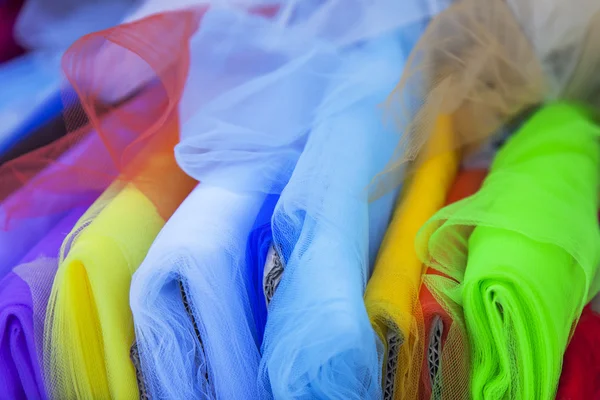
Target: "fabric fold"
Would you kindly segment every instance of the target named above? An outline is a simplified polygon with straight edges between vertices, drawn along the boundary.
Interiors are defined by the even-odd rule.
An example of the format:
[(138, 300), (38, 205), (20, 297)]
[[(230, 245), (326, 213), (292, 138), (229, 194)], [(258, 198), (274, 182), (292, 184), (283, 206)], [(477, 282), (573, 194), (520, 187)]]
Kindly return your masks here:
[(406, 399), (417, 398), (423, 353), (424, 334), (423, 317), (418, 299), (422, 273), (422, 264), (414, 249), (414, 240), (420, 227), (443, 206), (459, 165), (459, 155), (454, 149), (454, 134), (451, 116), (439, 116), (434, 133), (437, 147), (447, 149), (423, 164), (407, 182), (381, 246), (373, 274), (369, 281), (365, 295), (365, 303), (372, 325), (386, 349), (383, 376), (384, 399)]
[(193, 187), (194, 182), (179, 170), (173, 157), (172, 149), (178, 137), (178, 126), (176, 118), (161, 129), (144, 153), (135, 160), (137, 173), (135, 184), (117, 181), (98, 199), (80, 220), (63, 243), (59, 267), (55, 277), (47, 309), (44, 334), (44, 362), (51, 395), (62, 398), (115, 398), (126, 399), (139, 397), (134, 367), (129, 357), (134, 338), (133, 322), (128, 300), (131, 277), (144, 258), (148, 249), (165, 222)]
[(600, 233), (597, 222), (600, 151), (599, 139), (600, 131), (584, 108), (564, 103), (547, 105), (533, 115), (500, 150), (481, 189), (475, 195), (447, 207), (436, 214), (421, 230), (417, 238), (418, 254), (427, 264), (460, 283), (455, 291), (442, 290), (443, 296), (462, 306), (471, 348), (471, 395), (474, 399), (487, 398), (550, 398), (554, 396), (559, 379), (562, 356), (577, 319), (584, 305), (598, 291), (594, 281), (600, 258)]

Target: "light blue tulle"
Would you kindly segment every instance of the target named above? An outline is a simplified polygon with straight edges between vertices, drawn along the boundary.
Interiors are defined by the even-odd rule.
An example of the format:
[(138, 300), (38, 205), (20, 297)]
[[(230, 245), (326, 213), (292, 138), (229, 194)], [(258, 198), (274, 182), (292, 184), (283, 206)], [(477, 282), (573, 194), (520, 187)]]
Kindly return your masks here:
[(391, 214), (395, 193), (391, 192), (373, 203), (368, 204), (366, 188), (375, 174), (381, 170), (391, 155), (398, 138), (397, 134), (383, 125), (383, 116), (379, 106), (395, 85), (409, 50), (395, 37), (373, 40), (351, 50), (339, 74), (347, 79), (332, 84), (315, 118), (315, 126), (288, 184), (282, 193), (273, 217), (273, 237), (285, 265), (283, 277), (270, 305), (263, 346), (263, 356), (260, 367), (260, 382), (263, 396), (279, 399), (378, 399), (381, 395), (381, 347), (371, 326), (363, 301), (363, 294), (375, 255)]
[(153, 399), (197, 398), (220, 399), (256, 398), (256, 376), (260, 357), (257, 321), (254, 306), (259, 294), (250, 279), (255, 264), (247, 264), (247, 242), (265, 200), (265, 195), (260, 193), (238, 194), (222, 188), (199, 184), (174, 214), (160, 233), (133, 279), (130, 296), (141, 368), (143, 385)]

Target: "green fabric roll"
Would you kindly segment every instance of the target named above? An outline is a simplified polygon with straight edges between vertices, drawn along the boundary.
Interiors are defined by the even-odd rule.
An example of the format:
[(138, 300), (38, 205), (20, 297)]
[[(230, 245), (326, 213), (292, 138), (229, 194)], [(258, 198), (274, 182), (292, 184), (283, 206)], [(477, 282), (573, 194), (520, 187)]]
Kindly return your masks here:
[(595, 280), (600, 258), (600, 232), (597, 221), (598, 195), (600, 180), (600, 130), (584, 108), (564, 103), (543, 106), (500, 150), (481, 189), (476, 195), (444, 208), (425, 224), (417, 238), (417, 251), (424, 262), (459, 281), (459, 290), (446, 293), (447, 299), (462, 304), (471, 350), (471, 390), (473, 399), (553, 399), (559, 379), (563, 354), (583, 306), (599, 290)]

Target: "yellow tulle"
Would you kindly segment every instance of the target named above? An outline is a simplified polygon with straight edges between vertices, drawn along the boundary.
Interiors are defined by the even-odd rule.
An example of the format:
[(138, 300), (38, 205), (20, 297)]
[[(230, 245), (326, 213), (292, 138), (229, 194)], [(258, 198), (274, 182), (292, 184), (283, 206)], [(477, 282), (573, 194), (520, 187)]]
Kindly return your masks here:
[[(379, 252), (373, 275), (368, 283), (365, 298), (366, 307), (374, 328), (386, 346), (386, 355), (384, 363), (384, 393), (387, 398), (404, 399), (417, 397), (421, 367), (423, 359), (423, 323), (418, 300), (418, 296), (422, 273), (422, 264), (416, 253), (414, 242), (417, 233), (424, 223), (444, 205), (447, 193), (452, 184), (458, 168), (459, 156), (454, 150), (453, 139), (452, 120), (450, 116), (440, 116), (436, 122), (434, 137), (430, 145), (437, 154), (418, 168), (410, 181), (406, 184), (404, 192), (397, 205), (394, 215)], [(395, 341), (399, 348), (399, 353), (389, 352), (391, 341)], [(397, 357), (395, 362), (389, 357)]]
[(169, 216), (196, 184), (176, 166), (171, 144), (163, 154), (154, 154), (142, 163), (140, 180), (135, 183), (116, 181), (79, 221), (63, 245), (61, 262), (54, 281), (46, 315), (44, 338), (45, 364), (49, 389), (57, 398), (72, 399), (139, 399), (135, 370), (130, 358), (130, 350), (134, 340), (133, 321), (129, 306), (129, 289), (132, 276), (143, 260), (150, 246)]

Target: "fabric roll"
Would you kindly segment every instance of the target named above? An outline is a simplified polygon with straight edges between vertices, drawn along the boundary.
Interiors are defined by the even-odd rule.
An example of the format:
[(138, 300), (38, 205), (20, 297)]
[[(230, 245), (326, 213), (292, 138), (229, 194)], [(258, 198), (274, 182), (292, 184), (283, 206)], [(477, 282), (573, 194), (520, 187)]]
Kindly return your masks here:
[(266, 305), (261, 297), (262, 285), (256, 285), (264, 264), (259, 266), (247, 257), (249, 239), (256, 224), (263, 226), (270, 221), (276, 198), (265, 201), (265, 195), (260, 193), (237, 193), (221, 188), (200, 183), (182, 204), (161, 232), (134, 277), (131, 288), (130, 303), (134, 318), (137, 349), (141, 366), (140, 376), (149, 398), (189, 398), (199, 396), (212, 399), (258, 398), (256, 382), (262, 336), (257, 333), (263, 331)]
[(347, 79), (330, 83), (321, 105), (317, 111), (315, 124), (289, 182), (283, 191), (274, 213), (272, 225), (275, 248), (284, 266), (282, 278), (269, 305), (259, 380), (264, 398), (304, 398), (363, 399), (380, 397), (381, 360), (380, 347), (369, 321), (363, 300), (363, 294), (376, 252), (390, 218), (395, 192), (369, 205), (365, 189), (370, 179), (391, 155), (388, 150), (398, 137), (383, 125), (377, 106), (392, 86), (398, 69), (404, 62), (403, 45), (393, 36), (377, 38), (349, 52), (336, 74)]
[(365, 304), (373, 327), (386, 347), (384, 370), (383, 374), (384, 398), (393, 399), (404, 399), (417, 398), (418, 393), (424, 329), (418, 296), (423, 266), (414, 249), (414, 239), (421, 226), (442, 207), (457, 170), (460, 159), (452, 143), (454, 135), (451, 116), (440, 116), (437, 122), (434, 139), (439, 147), (445, 146), (446, 150), (422, 165), (405, 186), (405, 191), (399, 200), (394, 215), (381, 246), (373, 274), (369, 281), (365, 295)]
[(23, 0), (9, 0), (0, 2), (0, 63), (7, 61), (21, 54), (23, 50), (15, 40), (13, 33), (14, 26), (20, 10), (23, 4)]
[(133, 161), (138, 172), (135, 181), (116, 181), (94, 204), (79, 221), (62, 245), (60, 262), (48, 304), (44, 332), (44, 364), (51, 395), (60, 398), (109, 398), (130, 399), (139, 397), (134, 367), (130, 359), (130, 350), (134, 340), (133, 320), (128, 304), (131, 277), (144, 258), (150, 246), (167, 219), (191, 190), (195, 183), (177, 168), (172, 151), (178, 137), (178, 122), (171, 120), (148, 146), (153, 146)]
[[(460, 283), (456, 290), (443, 289), (445, 308), (449, 304), (446, 299), (459, 303), (462, 307), (471, 348), (470, 388), (472, 398), (552, 398), (555, 394), (561, 369), (561, 361), (574, 325), (583, 307), (598, 290), (595, 278), (600, 259), (600, 233), (597, 222), (600, 149), (598, 140), (600, 130), (591, 120), (586, 110), (566, 103), (547, 105), (533, 115), (499, 152), (482, 187), (477, 194), (447, 207), (436, 214), (422, 229), (417, 237), (417, 249), (423, 261)], [(452, 371), (455, 380), (466, 379), (459, 371)]]
[[(455, 369), (451, 364), (456, 360), (449, 356), (450, 352), (444, 353), (446, 343), (450, 332), (453, 328), (453, 318), (437, 299), (434, 294), (438, 293), (442, 287), (457, 286), (457, 282), (446, 275), (432, 268), (428, 268), (424, 276), (419, 295), (419, 299), (422, 310), (424, 326), (424, 354), (421, 378), (421, 387), (419, 397), (423, 399), (435, 399), (442, 398), (442, 392), (451, 398), (456, 389), (448, 381), (446, 387), (443, 386), (443, 376), (440, 369), (445, 366), (444, 371)], [(446, 205), (451, 204), (475, 194), (481, 186), (487, 174), (487, 169), (467, 169), (459, 172), (446, 198)], [(442, 358), (446, 363), (442, 365)]]
[(28, 253), (22, 260), (21, 264), (0, 281), (0, 354), (0, 379), (5, 395), (12, 399), (47, 399), (41, 368), (41, 337), (37, 337), (34, 323), (39, 324), (39, 310), (34, 309), (32, 291), (36, 291), (39, 280), (29, 278), (33, 274), (38, 277), (43, 276), (45, 282), (51, 282), (57, 265), (56, 260), (63, 240), (87, 208), (79, 207), (72, 210), (35, 246)]
[(556, 400), (592, 399), (600, 397), (600, 314), (592, 310), (588, 304), (584, 309), (578, 323), (564, 356), (561, 375)]

